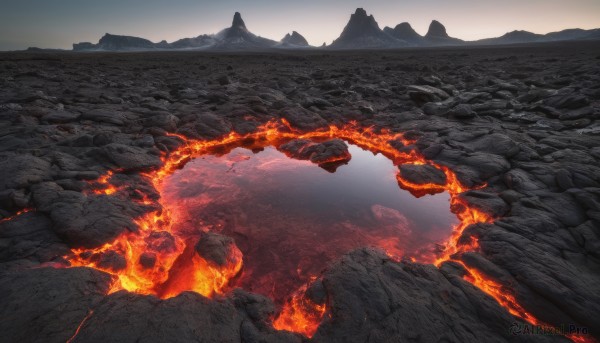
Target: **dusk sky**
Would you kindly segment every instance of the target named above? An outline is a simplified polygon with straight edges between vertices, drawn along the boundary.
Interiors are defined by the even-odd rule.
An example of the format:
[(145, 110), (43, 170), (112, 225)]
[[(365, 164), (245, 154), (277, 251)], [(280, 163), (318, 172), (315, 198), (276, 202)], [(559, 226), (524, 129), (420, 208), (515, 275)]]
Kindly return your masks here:
[(218, 1), (184, 0), (1, 0), (0, 23), (0, 50), (23, 49), (32, 46), (47, 48), (71, 48), (73, 43), (85, 41), (96, 43), (104, 33), (138, 36), (157, 42), (164, 39), (171, 42), (180, 38), (197, 36), (206, 33), (215, 33), (230, 25), (235, 10), (240, 12), (249, 30), (256, 34), (276, 40), (281, 39), (285, 34), (294, 30), (302, 34), (313, 45), (328, 44), (339, 35), (356, 7), (362, 7), (370, 14), (374, 15), (381, 28), (408, 21), (418, 33), (425, 34), (432, 18), (442, 22), (451, 36), (467, 40), (495, 37), (516, 29), (544, 33), (570, 28), (600, 28), (600, 0), (411, 0), (305, 0), (299, 1), (265, 0), (222, 0)]

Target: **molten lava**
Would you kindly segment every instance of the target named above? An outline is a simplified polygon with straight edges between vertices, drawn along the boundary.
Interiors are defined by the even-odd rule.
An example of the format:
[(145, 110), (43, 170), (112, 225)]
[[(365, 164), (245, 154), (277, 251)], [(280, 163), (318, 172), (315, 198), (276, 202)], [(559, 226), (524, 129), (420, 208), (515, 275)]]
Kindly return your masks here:
[(306, 290), (306, 286), (303, 286), (296, 292), (292, 296), (290, 300), (283, 309), (280, 315), (273, 323), (274, 328), (278, 330), (286, 330), (299, 333), (311, 338), (314, 333), (315, 333), (320, 323), (322, 318), (326, 311), (326, 306), (317, 304), (309, 300), (303, 295)]
[[(187, 289), (208, 296), (225, 293), (232, 279), (238, 277), (242, 268), (242, 254), (238, 248), (230, 250), (224, 263), (215, 263), (202, 257), (195, 248), (201, 233), (208, 231), (208, 227), (195, 228), (195, 232), (183, 229), (175, 223), (181, 222), (185, 215), (179, 207), (161, 203), (163, 210), (149, 214), (137, 220), (140, 232), (123, 234), (114, 241), (96, 249), (73, 249), (72, 255), (66, 256), (72, 266), (85, 266), (102, 270), (115, 276), (115, 282), (110, 292), (125, 290), (142, 294), (153, 294), (162, 298), (172, 297)], [(267, 123), (248, 135), (233, 132), (216, 140), (194, 140), (178, 135), (172, 135), (186, 142), (181, 148), (163, 157), (163, 167), (145, 175), (162, 195), (165, 179), (193, 158), (207, 154), (225, 154), (240, 145), (250, 148), (262, 149), (267, 146), (278, 146), (293, 139), (317, 140), (322, 139), (341, 138), (370, 151), (380, 153), (397, 165), (405, 163), (420, 164), (431, 164), (445, 173), (448, 182), (442, 186), (435, 184), (415, 185), (397, 175), (397, 182), (401, 187), (419, 195), (448, 191), (451, 198), (451, 207), (461, 222), (454, 227), (450, 238), (437, 258), (430, 255), (409, 257), (414, 261), (440, 264), (449, 260), (457, 261), (457, 254), (478, 250), (477, 238), (465, 239), (463, 232), (470, 224), (490, 222), (492, 217), (461, 202), (456, 195), (469, 189), (461, 184), (454, 173), (446, 167), (433, 164), (415, 151), (400, 151), (396, 148), (413, 143), (402, 135), (385, 130), (363, 129), (354, 124), (302, 133), (292, 128), (286, 121)], [(307, 286), (301, 286), (286, 302), (280, 314), (273, 322), (275, 328), (297, 332), (309, 337), (315, 333), (327, 308), (327, 304), (315, 304), (304, 295)], [(464, 266), (468, 273), (464, 278), (481, 289), (495, 299), (511, 313), (533, 324), (540, 322), (519, 305), (511, 292), (472, 268)], [(127, 196), (124, 190), (109, 184), (113, 172), (109, 172), (94, 183), (95, 192), (115, 196)], [(124, 258), (126, 263), (106, 263), (107, 257), (115, 253)], [(388, 252), (393, 245), (380, 244)]]

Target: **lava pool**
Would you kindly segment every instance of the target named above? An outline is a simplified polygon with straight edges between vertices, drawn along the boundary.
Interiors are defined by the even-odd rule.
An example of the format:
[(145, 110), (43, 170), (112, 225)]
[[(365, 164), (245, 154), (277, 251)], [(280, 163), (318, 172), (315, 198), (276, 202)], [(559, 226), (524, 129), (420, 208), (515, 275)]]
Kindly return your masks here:
[[(467, 225), (489, 219), (479, 211), (461, 205), (456, 195), (465, 190), (450, 170), (430, 163), (410, 148), (411, 141), (399, 134), (347, 126), (305, 133), (294, 130), (285, 122), (269, 122), (250, 134), (232, 133), (219, 139), (202, 141), (176, 136), (183, 143), (179, 149), (163, 157), (163, 167), (145, 175), (159, 192), (161, 210), (147, 214), (137, 220), (140, 231), (124, 233), (114, 241), (95, 249), (75, 249), (66, 258), (72, 266), (86, 266), (102, 270), (116, 276), (111, 292), (123, 290), (169, 298), (188, 290), (212, 297), (237, 287), (269, 297), (283, 309), (274, 322), (275, 328), (298, 332), (311, 337), (326, 310), (326, 304), (316, 304), (304, 298), (304, 291), (330, 263), (355, 248), (373, 246), (382, 249), (391, 257), (426, 263), (439, 263), (462, 248), (457, 239)], [(444, 175), (445, 184), (412, 183), (400, 176), (397, 169), (400, 164), (428, 165)], [(94, 192), (114, 196), (127, 196), (126, 192), (110, 184), (113, 174), (109, 172), (96, 183)]]
[(243, 269), (234, 286), (271, 297), (279, 303), (308, 280), (319, 275), (329, 262), (356, 248), (367, 246), (376, 246), (397, 257), (411, 257), (426, 261), (436, 244), (442, 244), (451, 234), (452, 228), (458, 221), (456, 216), (450, 212), (450, 196), (446, 193), (418, 198), (399, 188), (396, 177), (397, 169), (390, 160), (380, 154), (376, 155), (355, 145), (349, 145), (350, 161), (331, 172), (308, 161), (292, 159), (272, 146), (254, 150), (238, 147), (223, 155), (206, 155), (196, 158), (165, 179), (161, 192), (164, 204), (172, 204), (173, 226), (179, 237), (198, 237), (199, 231), (215, 232), (234, 239), (243, 256)]

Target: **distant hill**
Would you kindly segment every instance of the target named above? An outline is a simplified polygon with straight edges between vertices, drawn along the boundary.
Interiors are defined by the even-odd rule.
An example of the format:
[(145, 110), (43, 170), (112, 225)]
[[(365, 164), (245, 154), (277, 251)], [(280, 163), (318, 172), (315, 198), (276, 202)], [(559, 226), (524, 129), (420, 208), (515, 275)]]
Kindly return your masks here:
[(452, 37), (448, 34), (445, 26), (437, 20), (432, 20), (427, 33), (423, 36), (416, 32), (408, 22), (400, 23), (393, 28), (385, 27), (382, 31), (373, 15), (368, 15), (364, 8), (357, 8), (338, 38), (328, 46), (324, 43), (321, 47), (311, 47), (303, 36), (295, 31), (278, 41), (258, 36), (249, 31), (240, 13), (236, 12), (230, 27), (226, 28), (215, 34), (203, 34), (193, 38), (184, 38), (170, 43), (163, 41), (156, 43), (143, 38), (129, 36), (106, 34), (96, 44), (85, 42), (73, 44), (73, 51), (140, 51), (163, 50), (229, 50), (302, 49), (310, 48), (319, 49), (386, 49), (408, 47), (458, 46), (516, 44), (561, 41), (578, 40), (600, 40), (600, 29), (587, 30), (579, 29), (571, 29), (545, 34), (538, 34), (526, 31), (515, 31), (509, 32), (500, 37), (484, 39), (473, 41), (465, 41)]
[(579, 29), (568, 29), (557, 32), (553, 32), (543, 35), (525, 31), (514, 31), (507, 33), (500, 37), (484, 39), (476, 41), (468, 42), (472, 44), (485, 45), (517, 44), (523, 43), (548, 42), (574, 40), (596, 40), (600, 39), (600, 29), (587, 30)]

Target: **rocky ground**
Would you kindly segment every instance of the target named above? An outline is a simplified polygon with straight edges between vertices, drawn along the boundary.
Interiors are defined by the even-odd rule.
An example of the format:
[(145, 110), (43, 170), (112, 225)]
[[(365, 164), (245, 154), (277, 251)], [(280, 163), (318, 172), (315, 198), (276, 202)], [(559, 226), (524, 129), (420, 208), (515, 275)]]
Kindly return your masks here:
[[(238, 290), (212, 300), (190, 292), (167, 300), (123, 292), (106, 295), (110, 286), (110, 275), (86, 268), (53, 269), (73, 247), (97, 247), (136, 227), (133, 219), (158, 206), (86, 192), (89, 183), (109, 170), (119, 171), (118, 181), (130, 186), (132, 199), (140, 191), (158, 196), (139, 173), (160, 166), (162, 153), (176, 149), (182, 141), (166, 134), (172, 131), (192, 138), (213, 138), (231, 131), (250, 132), (263, 122), (280, 116), (302, 131), (355, 119), (363, 125), (405, 132), (417, 141), (413, 147), (428, 158), (455, 171), (465, 186), (488, 185), (484, 188), (461, 195), (466, 202), (499, 218), (493, 224), (473, 225), (463, 233), (479, 238), (480, 249), (454, 258), (512, 290), (516, 299), (531, 314), (549, 325), (576, 324), (600, 339), (600, 82), (600, 43), (566, 43), (525, 47), (402, 50), (395, 52), (333, 52), (216, 54), (184, 53), (0, 53), (0, 219), (0, 315), (0, 335), (5, 342), (65, 342), (77, 332), (74, 342), (118, 341), (297, 342), (306, 339), (296, 334), (276, 331), (268, 324), (277, 309), (269, 299)], [(313, 297), (326, 299), (330, 310), (312, 340), (318, 342), (378, 342), (563, 341), (563, 336), (509, 335), (509, 327), (518, 320), (486, 294), (463, 279), (464, 267), (453, 261), (439, 267), (393, 261), (377, 250), (360, 248), (330, 266), (312, 289)], [(31, 211), (12, 217), (23, 208)]]

